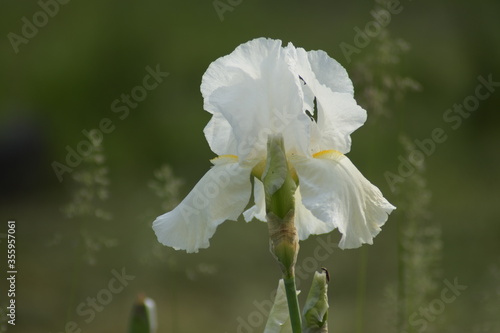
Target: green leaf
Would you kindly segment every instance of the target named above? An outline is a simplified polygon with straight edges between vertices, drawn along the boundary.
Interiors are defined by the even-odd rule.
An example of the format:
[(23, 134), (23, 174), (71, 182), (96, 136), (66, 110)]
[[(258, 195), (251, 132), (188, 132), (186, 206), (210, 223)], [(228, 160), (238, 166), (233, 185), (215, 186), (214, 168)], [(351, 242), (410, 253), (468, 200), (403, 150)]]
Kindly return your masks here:
[(327, 292), (328, 288), (327, 284), (328, 282), (328, 274), (325, 269), (322, 273), (316, 272), (312, 282), (312, 285), (307, 298), (303, 311), (303, 333), (328, 333), (328, 324), (327, 320), (328, 316), (328, 307), (329, 309)]
[[(284, 280), (280, 279), (274, 303), (269, 315), (264, 332), (265, 333), (291, 333), (292, 330), (286, 294)], [(301, 293), (297, 290), (297, 294)]]
[(143, 295), (139, 295), (137, 300), (134, 304), (132, 310), (130, 318), (129, 329), (128, 333), (155, 333), (157, 328), (156, 317), (156, 306), (154, 301), (150, 298), (148, 298)]

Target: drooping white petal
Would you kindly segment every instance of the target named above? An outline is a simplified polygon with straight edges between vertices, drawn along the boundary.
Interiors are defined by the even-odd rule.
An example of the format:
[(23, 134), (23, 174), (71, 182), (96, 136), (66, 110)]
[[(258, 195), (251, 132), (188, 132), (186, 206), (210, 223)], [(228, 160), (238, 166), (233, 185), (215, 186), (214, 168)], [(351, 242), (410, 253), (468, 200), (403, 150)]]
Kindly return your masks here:
[[(289, 150), (304, 154), (309, 152), (309, 134), (310, 120), (301, 108), (303, 104), (301, 83), (299, 77), (290, 71), (289, 64), (286, 60), (287, 52), (280, 46), (282, 41), (260, 38), (241, 45), (235, 49), (232, 53), (213, 62), (203, 76), (201, 89), (204, 99), (204, 109), (213, 114), (221, 114), (229, 123), (236, 140), (237, 154), (241, 159), (265, 158), (266, 141), (270, 134), (283, 134), (285, 145)], [(217, 135), (218, 131), (212, 131)]]
[(250, 168), (244, 168), (239, 165), (237, 157), (223, 156), (211, 161), (215, 164), (202, 178), (184, 200), (173, 210), (157, 218), (153, 223), (153, 228), (158, 239), (162, 244), (177, 249), (185, 250), (190, 253), (209, 246), (209, 240), (213, 235), (218, 225), (227, 220), (236, 220), (247, 204), (251, 195)]
[(339, 247), (344, 248), (355, 248), (360, 246), (364, 243), (372, 244), (374, 238), (379, 232), (381, 227), (387, 220), (389, 215), (395, 208), (383, 196), (379, 189), (368, 181), (345, 155), (333, 150), (316, 154), (315, 158), (299, 157), (293, 158), (292, 162), (299, 176), (300, 189), (304, 206), (311, 211), (314, 216), (334, 228), (338, 228), (342, 235)]
[(254, 205), (243, 213), (245, 221), (248, 222), (252, 221), (253, 217), (261, 221), (266, 222), (266, 210), (265, 197), (264, 186), (262, 182), (256, 178), (254, 178), (254, 197), (255, 205)]
[(299, 236), (299, 240), (303, 240), (307, 239), (310, 235), (314, 235), (327, 233), (335, 229), (334, 225), (330, 223), (326, 223), (320, 220), (313, 215), (310, 210), (305, 207), (302, 201), (302, 197), (299, 185), (295, 194), (295, 225)]
[(311, 138), (314, 149), (324, 150), (333, 148), (344, 153), (349, 152), (351, 144), (350, 134), (366, 122), (366, 111), (357, 104), (353, 96), (353, 85), (345, 70), (338, 62), (331, 58), (324, 51), (313, 51), (307, 52), (301, 48), (296, 49), (289, 45), (288, 51), (291, 55), (290, 63), (294, 71), (303, 79), (304, 101), (303, 108), (314, 112), (313, 106), (315, 97), (318, 110), (317, 123), (311, 126), (317, 126), (317, 130), (312, 132)]

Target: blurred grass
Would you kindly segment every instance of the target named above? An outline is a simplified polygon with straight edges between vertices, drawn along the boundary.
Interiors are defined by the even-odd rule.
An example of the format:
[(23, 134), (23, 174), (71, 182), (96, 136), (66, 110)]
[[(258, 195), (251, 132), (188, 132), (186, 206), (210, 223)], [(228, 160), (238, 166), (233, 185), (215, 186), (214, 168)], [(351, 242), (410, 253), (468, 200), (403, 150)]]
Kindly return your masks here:
[[(324, 49), (351, 72), (365, 53), (373, 52), (373, 44), (347, 64), (339, 47), (340, 42), (352, 43), (355, 26), (363, 27), (371, 18), (372, 2), (284, 2), (244, 1), (220, 21), (210, 1), (189, 2), (71, 1), (26, 45), (16, 55), (5, 36), (0, 43), (0, 121), (2, 144), (1, 218), (18, 220), (18, 331), (60, 331), (64, 328), (68, 306), (71, 283), (75, 226), (60, 213), (75, 186), (67, 175), (61, 185), (49, 165), (53, 160), (64, 162), (66, 145), (74, 147), (83, 137), (80, 131), (96, 127), (103, 116), (112, 119), (117, 129), (103, 138), (111, 182), (108, 207), (115, 219), (99, 227), (103, 233), (118, 240), (118, 246), (100, 252), (95, 266), (84, 266), (75, 297), (77, 304), (106, 287), (113, 269), (125, 268), (137, 278), (88, 324), (75, 314), (73, 319), (85, 330), (96, 332), (125, 332), (131, 304), (140, 291), (157, 300), (160, 332), (236, 331), (239, 317), (246, 319), (256, 309), (251, 301), (268, 299), (280, 274), (268, 252), (267, 229), (263, 223), (225, 222), (211, 241), (211, 248), (192, 256), (165, 248), (155, 249), (156, 239), (150, 227), (152, 219), (163, 212), (160, 202), (146, 184), (164, 162), (172, 166), (175, 174), (185, 180), (181, 198), (207, 170), (212, 154), (201, 131), (210, 117), (203, 109), (199, 87), (202, 75), (211, 61), (232, 51), (238, 44), (259, 36), (278, 38), (306, 49)], [(442, 223), (444, 248), (443, 271), (446, 278), (458, 277), (470, 288), (445, 310), (455, 327), (472, 327), (486, 316), (481, 295), (489, 292), (499, 281), (483, 282), (490, 266), (499, 265), (499, 180), (498, 130), (500, 93), (496, 92), (456, 131), (448, 131), (449, 137), (426, 161), (429, 188), (434, 194), (431, 202), (432, 220)], [(406, 39), (412, 46), (399, 67), (401, 74), (414, 78), (424, 87), (421, 93), (407, 95), (400, 108), (404, 129), (410, 138), (425, 139), (435, 127), (444, 127), (442, 113), (474, 92), (477, 76), (491, 74), (500, 81), (499, 67), (500, 45), (498, 13), (500, 5), (497, 1), (470, 2), (469, 1), (404, 1), (402, 14), (393, 16), (389, 28), (393, 36)], [(383, 172), (397, 170), (398, 134), (402, 129), (399, 115), (373, 121), (369, 111), (368, 124), (355, 132), (350, 157), (360, 169), (392, 202), (397, 199), (385, 182)], [(366, 331), (375, 332), (384, 330), (380, 307), (386, 286), (397, 281), (396, 252), (396, 218), (391, 217), (372, 247), (368, 247)], [(330, 326), (337, 331), (354, 332), (355, 300), (358, 250), (336, 252), (323, 264), (332, 275)], [(171, 75), (122, 121), (110, 110), (111, 102), (143, 81), (146, 66), (158, 65)], [(4, 1), (0, 3), (0, 31), (20, 33), (22, 16), (30, 16), (40, 9), (35, 1)], [(315, 237), (301, 244), (301, 259), (313, 255)], [(26, 138), (27, 145), (5, 146), (11, 137)], [(200, 263), (217, 269), (209, 276), (200, 271)], [(65, 245), (47, 246), (59, 234)], [(17, 149), (21, 154), (6, 154), (7, 149)]]

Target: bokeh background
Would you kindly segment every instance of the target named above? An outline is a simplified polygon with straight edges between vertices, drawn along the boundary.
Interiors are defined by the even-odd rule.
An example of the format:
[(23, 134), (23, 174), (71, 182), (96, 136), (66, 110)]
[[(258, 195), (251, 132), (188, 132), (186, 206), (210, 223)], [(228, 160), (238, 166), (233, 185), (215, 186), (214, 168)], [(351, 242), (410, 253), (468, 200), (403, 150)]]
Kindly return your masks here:
[[(30, 22), (41, 8), (37, 1), (0, 1), (0, 234), (5, 235), (9, 218), (17, 221), (17, 326), (2, 324), (3, 332), (64, 332), (66, 323), (73, 320), (83, 332), (125, 332), (133, 302), (141, 292), (157, 301), (160, 332), (261, 332), (266, 318), (255, 301), (265, 308), (281, 274), (268, 251), (267, 226), (262, 223), (227, 222), (220, 226), (208, 249), (190, 255), (159, 246), (151, 228), (151, 221), (181, 200), (208, 169), (213, 156), (201, 132), (210, 117), (203, 109), (199, 88), (202, 75), (212, 61), (231, 52), (237, 45), (259, 36), (277, 38), (308, 50), (321, 48), (339, 61), (352, 76), (358, 100), (368, 111), (368, 123), (354, 133), (350, 157), (358, 167), (398, 207), (372, 245), (349, 251), (334, 250), (325, 260), (314, 259), (314, 252), (319, 243), (340, 240), (339, 234), (316, 236), (302, 242), (298, 263), (310, 271), (323, 266), (331, 271), (329, 324), (333, 332), (416, 332), (424, 325), (408, 324), (409, 316), (420, 307), (431, 308), (435, 315), (426, 320), (426, 332), (500, 332), (500, 269), (499, 120), (500, 86), (454, 129), (442, 119), (445, 111), (474, 93), (480, 76), (500, 82), (500, 3), (496, 1), (401, 1), (401, 9), (384, 29), (348, 59), (340, 46), (343, 42), (355, 46), (356, 27), (363, 29), (374, 18), (369, 12), (384, 5), (379, 1), (129, 1), (69, 1), (22, 43), (13, 48), (8, 33), (22, 34), (25, 16)], [(399, 159), (412, 151), (411, 142), (429, 138), (433, 129), (442, 127), (448, 138), (415, 167), (415, 171), (393, 191), (386, 180), (387, 171), (398, 174)], [(85, 138), (81, 131), (97, 128), (102, 118), (109, 118), (114, 126), (91, 156), (63, 175), (61, 183), (53, 171), (53, 161), (65, 163), (68, 146), (74, 149)], [(169, 75), (121, 120), (110, 104), (142, 83), (148, 67), (158, 67)], [(75, 310), (107, 287), (115, 269), (136, 277), (89, 321)], [(440, 308), (439, 301), (446, 279), (468, 287), (452, 302)], [(2, 273), (6, 265), (6, 239), (0, 238)], [(0, 302), (6, 305), (5, 281), (3, 277)], [(300, 287), (305, 295), (311, 278), (305, 278)], [(213, 3), (226, 8), (219, 16)]]

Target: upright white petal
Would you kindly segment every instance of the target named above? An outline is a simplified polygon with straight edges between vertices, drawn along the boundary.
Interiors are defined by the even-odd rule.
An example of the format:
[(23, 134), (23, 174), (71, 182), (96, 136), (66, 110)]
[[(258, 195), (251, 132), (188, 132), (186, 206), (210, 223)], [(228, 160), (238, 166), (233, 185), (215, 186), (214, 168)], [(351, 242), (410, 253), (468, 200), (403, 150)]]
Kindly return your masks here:
[[(352, 97), (354, 94), (354, 90), (352, 82), (349, 77), (347, 72), (343, 66), (325, 52), (321, 50), (317, 50), (315, 51), (307, 51), (307, 57), (312, 71), (317, 81), (321, 84), (327, 87), (333, 92), (346, 93), (350, 94)], [(297, 51), (303, 55), (304, 49), (300, 48)]]
[(247, 204), (251, 195), (250, 168), (241, 168), (236, 157), (223, 156), (212, 161), (214, 165), (195, 186), (185, 199), (173, 210), (157, 218), (153, 223), (153, 228), (159, 241), (164, 245), (189, 252), (196, 252), (201, 248), (208, 248), (209, 240), (213, 235), (218, 225), (227, 220), (236, 220)]
[(212, 151), (218, 155), (226, 155), (228, 154), (237, 155), (237, 147), (236, 140), (233, 134), (232, 127), (222, 114), (218, 113), (213, 115), (211, 119), (204, 129), (204, 133), (208, 143)]
[(353, 96), (353, 85), (347, 74), (346, 70), (336, 61), (322, 51), (311, 51), (307, 52), (301, 48), (294, 49), (289, 47), (291, 68), (306, 82), (302, 86), (304, 93), (304, 108), (313, 113), (313, 99), (315, 98), (318, 111), (317, 120), (317, 130), (312, 133), (313, 146), (318, 150), (333, 149), (346, 153), (350, 151), (351, 141), (350, 134), (366, 122), (366, 111), (357, 104)]
[[(238, 46), (232, 53), (213, 62), (203, 76), (201, 89), (204, 99), (204, 109), (213, 114), (220, 114), (227, 120), (231, 127), (236, 141), (237, 154), (241, 159), (266, 157), (267, 138), (271, 134), (283, 134), (287, 149), (302, 153), (307, 153), (309, 149), (309, 134), (310, 120), (302, 109), (302, 91), (300, 79), (296, 74), (291, 72), (286, 58), (287, 54), (281, 46), (281, 41), (259, 38)], [(217, 130), (212, 132), (217, 135)]]
[(395, 208), (383, 196), (379, 189), (370, 183), (359, 171), (345, 155), (333, 150), (317, 154), (315, 158), (295, 157), (292, 162), (298, 174), (300, 183), (300, 189), (304, 206), (308, 209), (320, 220), (330, 225), (331, 228), (338, 228), (342, 235), (339, 247), (344, 248), (355, 248), (360, 246), (364, 243), (372, 244), (374, 238), (379, 232), (381, 227), (387, 220), (389, 215)]
[(358, 105), (352, 96), (346, 93), (330, 93), (327, 88), (319, 85), (317, 98), (318, 114), (318, 120), (317, 125), (321, 134), (321, 150), (333, 148), (343, 153), (349, 153), (351, 145), (351, 139), (350, 134), (363, 125), (367, 118), (365, 110)]

